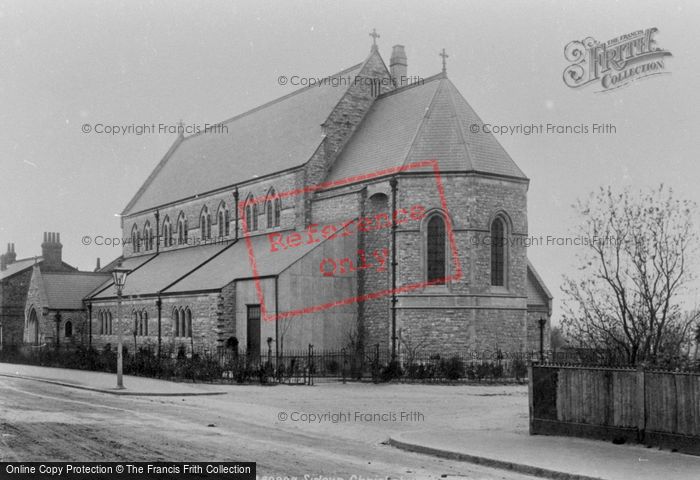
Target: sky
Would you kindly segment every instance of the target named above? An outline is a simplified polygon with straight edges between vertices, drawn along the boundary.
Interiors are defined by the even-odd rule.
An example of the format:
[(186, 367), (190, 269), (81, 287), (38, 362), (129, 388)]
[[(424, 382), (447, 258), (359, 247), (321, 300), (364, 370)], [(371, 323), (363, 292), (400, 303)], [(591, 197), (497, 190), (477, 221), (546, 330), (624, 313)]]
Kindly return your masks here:
[[(82, 269), (93, 269), (98, 256), (103, 265), (120, 254), (119, 248), (81, 244), (83, 236), (121, 237), (119, 214), (175, 140), (176, 134), (114, 135), (82, 132), (82, 125), (176, 124), (181, 118), (187, 124), (216, 123), (293, 91), (297, 87), (278, 84), (279, 76), (323, 77), (363, 61), (369, 53), (372, 29), (376, 27), (380, 52), (388, 64), (393, 44), (405, 44), (409, 74), (427, 78), (441, 70), (440, 49), (446, 48), (448, 76), (485, 122), (500, 125), (613, 125), (616, 131), (606, 134), (568, 134), (498, 135), (498, 139), (531, 181), (528, 195), (529, 235), (567, 237), (577, 225), (571, 204), (602, 186), (644, 188), (666, 183), (680, 196), (700, 203), (700, 109), (699, 2), (649, 1), (334, 1), (0, 1), (0, 165), (2, 176), (0, 211), (0, 250), (13, 241), (19, 258), (40, 255), (43, 231), (61, 232), (64, 260)], [(563, 84), (562, 73), (567, 66), (563, 48), (571, 41), (591, 37), (603, 41), (656, 26), (656, 45), (673, 53), (665, 59), (666, 75), (657, 75), (603, 94), (594, 86), (573, 89)], [(561, 313), (561, 276), (574, 271), (576, 247), (543, 245), (529, 247), (528, 254), (555, 298), (554, 321)]]

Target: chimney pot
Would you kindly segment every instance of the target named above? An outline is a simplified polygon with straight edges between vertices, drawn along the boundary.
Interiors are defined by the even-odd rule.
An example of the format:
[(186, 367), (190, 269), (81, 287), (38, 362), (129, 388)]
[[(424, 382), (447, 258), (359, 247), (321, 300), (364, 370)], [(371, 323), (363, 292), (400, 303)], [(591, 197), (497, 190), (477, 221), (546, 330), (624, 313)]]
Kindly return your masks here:
[(394, 45), (390, 59), (390, 73), (394, 83), (397, 88), (404, 86), (408, 84), (407, 71), (407, 59), (404, 47), (403, 45)]

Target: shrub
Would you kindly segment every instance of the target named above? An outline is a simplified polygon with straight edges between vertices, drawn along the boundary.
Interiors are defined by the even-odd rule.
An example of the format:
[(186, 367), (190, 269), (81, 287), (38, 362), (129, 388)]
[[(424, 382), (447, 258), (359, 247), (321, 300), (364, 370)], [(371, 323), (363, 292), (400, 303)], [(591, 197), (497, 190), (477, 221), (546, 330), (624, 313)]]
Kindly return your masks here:
[(458, 380), (463, 377), (465, 371), (464, 364), (461, 359), (457, 356), (453, 356), (448, 359), (444, 359), (440, 360), (438, 369), (441, 377), (445, 378), (449, 380), (454, 381)]
[(380, 377), (383, 382), (387, 382), (397, 378), (400, 378), (403, 374), (403, 372), (399, 362), (396, 360), (391, 360), (388, 365), (384, 366), (381, 370)]

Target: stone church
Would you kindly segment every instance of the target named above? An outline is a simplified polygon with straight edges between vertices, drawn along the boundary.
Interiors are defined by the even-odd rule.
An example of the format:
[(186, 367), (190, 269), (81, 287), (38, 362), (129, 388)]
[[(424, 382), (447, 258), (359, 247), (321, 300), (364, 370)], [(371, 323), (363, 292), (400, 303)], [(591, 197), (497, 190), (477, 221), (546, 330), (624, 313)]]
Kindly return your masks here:
[[(251, 354), (300, 350), (312, 343), (317, 350), (357, 346), (401, 353), (402, 349), (419, 347), (427, 352), (521, 351), (539, 346), (538, 319), (546, 318), (548, 331), (552, 297), (528, 259), (524, 239), (528, 234), (527, 207), (529, 180), (492, 135), (470, 132), (468, 125), (482, 121), (447, 76), (444, 55), (442, 72), (428, 78), (409, 77), (404, 46), (394, 46), (388, 68), (375, 43), (364, 61), (329, 77), (320, 84), (301, 89), (222, 122), (219, 129), (190, 135), (180, 134), (122, 212), (121, 225), (126, 242), (120, 262), (129, 270), (121, 307), (124, 334), (142, 344), (173, 345), (206, 349), (234, 348)], [(89, 334), (93, 345), (116, 342), (116, 290), (109, 280), (84, 297), (90, 323)]]

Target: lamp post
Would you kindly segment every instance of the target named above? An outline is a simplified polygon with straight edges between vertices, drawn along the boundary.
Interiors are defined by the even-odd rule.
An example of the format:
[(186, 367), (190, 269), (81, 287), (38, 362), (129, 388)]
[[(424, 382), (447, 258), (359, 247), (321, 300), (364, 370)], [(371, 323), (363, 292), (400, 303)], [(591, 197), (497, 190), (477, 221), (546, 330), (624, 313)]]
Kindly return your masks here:
[(540, 331), (540, 363), (544, 363), (544, 331), (546, 324), (546, 319), (542, 318), (540, 318), (538, 322), (539, 323)]
[(121, 305), (122, 291), (124, 287), (129, 270), (122, 267), (121, 263), (112, 271), (113, 279), (117, 293), (117, 326), (118, 336), (117, 359), (117, 389), (123, 389), (123, 376), (122, 339), (121, 316)]

